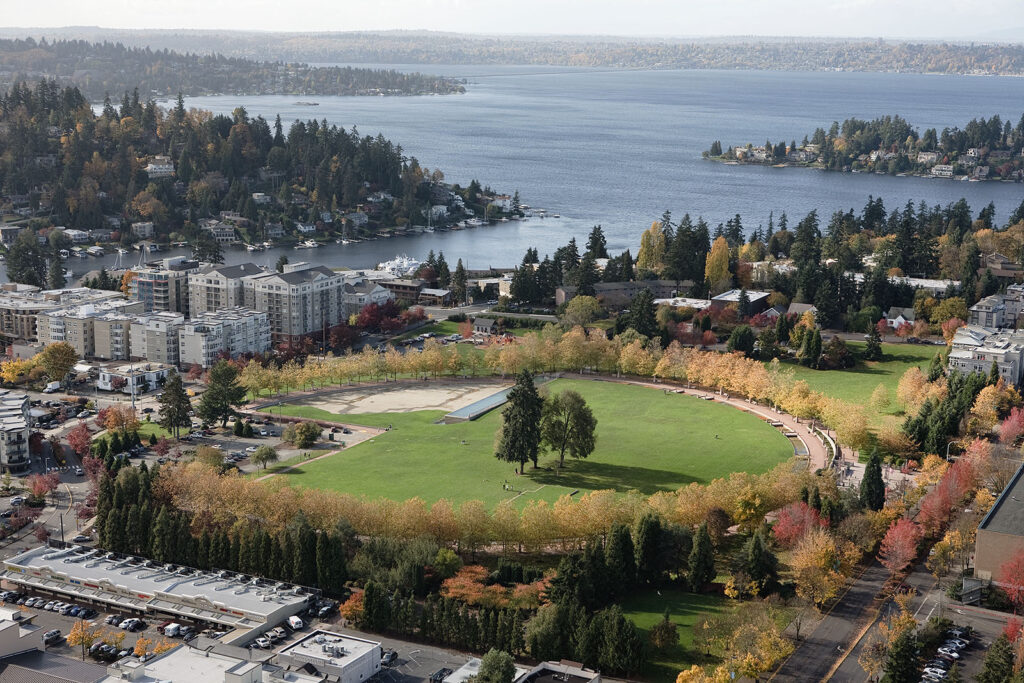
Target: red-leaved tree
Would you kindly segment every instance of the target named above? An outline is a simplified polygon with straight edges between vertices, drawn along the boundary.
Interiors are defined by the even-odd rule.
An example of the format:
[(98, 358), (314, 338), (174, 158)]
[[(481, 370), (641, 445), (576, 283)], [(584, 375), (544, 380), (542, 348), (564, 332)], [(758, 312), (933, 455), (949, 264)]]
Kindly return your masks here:
[(954, 317), (947, 320), (941, 324), (941, 328), (943, 337), (948, 344), (953, 338), (957, 329), (964, 326), (966, 322), (956, 317)]
[(186, 376), (188, 380), (193, 381), (198, 381), (203, 374), (203, 370), (202, 366), (197, 363), (193, 363), (190, 367), (188, 371)]
[(878, 556), (880, 563), (889, 570), (890, 574), (895, 575), (906, 569), (917, 555), (918, 547), (923, 535), (921, 528), (914, 522), (905, 518), (900, 518), (891, 524), (882, 541)]
[(153, 448), (159, 457), (166, 457), (172, 447), (171, 442), (165, 437), (161, 437), (154, 446)]
[(1012, 407), (1009, 415), (1001, 423), (999, 434), (999, 441), (1004, 444), (1013, 445), (1018, 437), (1024, 432), (1024, 411), (1017, 407)]
[(876, 329), (879, 335), (883, 337), (890, 332), (890, 327), (886, 319), (883, 316), (876, 324)]
[(89, 453), (92, 439), (88, 426), (85, 422), (81, 422), (67, 435), (67, 442), (76, 454), (82, 457)]
[(1014, 606), (1015, 612), (1024, 608), (1024, 550), (1020, 550), (999, 567), (998, 582), (1003, 589)]
[(897, 327), (895, 331), (896, 335), (901, 338), (909, 337), (913, 332), (913, 327), (909, 322), (904, 322)]
[(825, 522), (817, 511), (806, 503), (801, 501), (790, 504), (779, 511), (777, 520), (772, 529), (773, 534), (777, 542), (784, 548), (792, 548), (802, 539), (807, 532), (814, 528), (827, 526)]
[(60, 483), (59, 475), (55, 472), (44, 474), (35, 474), (28, 477), (26, 483), (31, 496), (37, 500), (43, 500), (45, 496), (56, 489)]
[(1022, 625), (1024, 625), (1019, 617), (1011, 617), (1006, 623), (1001, 632), (1006, 635), (1011, 642), (1016, 642), (1021, 635)]

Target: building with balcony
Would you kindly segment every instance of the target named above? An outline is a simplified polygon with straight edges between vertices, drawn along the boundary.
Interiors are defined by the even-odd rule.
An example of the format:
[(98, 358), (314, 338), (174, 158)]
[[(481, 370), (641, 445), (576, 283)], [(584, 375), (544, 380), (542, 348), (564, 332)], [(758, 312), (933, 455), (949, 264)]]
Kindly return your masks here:
[(185, 323), (185, 318), (180, 313), (162, 312), (136, 317), (131, 324), (129, 337), (132, 358), (178, 367), (180, 358), (178, 330)]
[(8, 390), (0, 390), (0, 470), (14, 474), (27, 472), (30, 465), (29, 440), (29, 399), (27, 395)]
[(346, 319), (343, 296), (344, 275), (324, 266), (311, 266), (306, 262), (285, 265), (282, 273), (273, 272), (244, 278), (245, 307), (268, 314), (272, 343), (292, 343), (307, 335), (321, 333)]
[(188, 276), (189, 302), (189, 314), (196, 317), (201, 314), (244, 305), (244, 278), (266, 273), (265, 269), (253, 263), (246, 263), (231, 266), (219, 265), (205, 265)]
[(189, 314), (189, 291), (188, 284), (190, 274), (199, 270), (200, 266), (199, 262), (181, 257), (174, 257), (152, 262), (137, 271), (137, 277), (130, 283), (130, 298), (143, 302), (145, 312), (158, 312), (165, 311)]
[(178, 329), (179, 341), (180, 365), (184, 367), (195, 365), (205, 368), (212, 366), (223, 355), (234, 357), (248, 353), (264, 353), (271, 347), (271, 335), (268, 314), (241, 307), (234, 307), (194, 317)]
[[(129, 319), (127, 315), (142, 312), (143, 302), (128, 300), (119, 296), (102, 301), (41, 312), (37, 315), (37, 338), (43, 345), (60, 342), (71, 344), (81, 358), (99, 358), (108, 359), (127, 358), (127, 336), (121, 336)], [(113, 326), (103, 324), (99, 346), (97, 344), (97, 321), (108, 317)]]
[(988, 374), (994, 362), (1000, 375), (1010, 385), (1020, 385), (1024, 363), (1024, 330), (1000, 329), (971, 325), (957, 329), (953, 338), (947, 364), (948, 371)]

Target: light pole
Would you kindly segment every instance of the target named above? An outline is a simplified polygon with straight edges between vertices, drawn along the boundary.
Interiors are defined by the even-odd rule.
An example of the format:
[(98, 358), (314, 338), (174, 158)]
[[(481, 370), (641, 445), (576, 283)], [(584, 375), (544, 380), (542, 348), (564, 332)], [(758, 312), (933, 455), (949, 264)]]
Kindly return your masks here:
[(947, 462), (950, 460), (950, 448), (955, 442), (950, 440), (947, 444), (945, 458)]

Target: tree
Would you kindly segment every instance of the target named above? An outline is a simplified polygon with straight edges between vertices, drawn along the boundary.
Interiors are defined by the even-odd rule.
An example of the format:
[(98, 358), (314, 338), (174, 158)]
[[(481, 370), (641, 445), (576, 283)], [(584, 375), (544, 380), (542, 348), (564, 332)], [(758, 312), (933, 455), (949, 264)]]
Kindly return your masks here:
[(876, 448), (872, 453), (866, 466), (864, 476), (860, 485), (860, 500), (862, 505), (871, 510), (881, 510), (885, 502), (885, 486), (883, 481), (881, 468), (882, 460)]
[(863, 355), (864, 360), (869, 361), (881, 361), (883, 354), (881, 344), (881, 336), (877, 326), (872, 326), (869, 333), (865, 349)]
[(633, 298), (630, 305), (629, 326), (641, 335), (651, 338), (657, 335), (658, 330), (655, 309), (653, 302), (653, 295), (649, 288), (642, 288)]
[(1024, 549), (1016, 553), (1009, 559), (1000, 565), (998, 577), (999, 582), (1013, 605), (1016, 611), (1024, 611)]
[(103, 629), (97, 625), (92, 625), (84, 619), (78, 619), (72, 627), (66, 639), (68, 644), (73, 647), (80, 646), (82, 650), (82, 658), (84, 662), (86, 652), (99, 637)]
[(702, 523), (693, 539), (693, 546), (689, 557), (687, 578), (690, 590), (696, 592), (701, 590), (715, 578), (715, 572), (714, 551), (706, 523)]
[(319, 439), (322, 433), (322, 428), (314, 422), (302, 422), (289, 424), (282, 432), (282, 440), (293, 445), (296, 449), (304, 449), (312, 447)]
[(278, 259), (275, 265), (276, 272), (280, 273), (284, 272), (284, 268), (289, 262), (287, 255), (282, 254)]
[(727, 350), (730, 352), (740, 352), (750, 358), (753, 354), (754, 350), (755, 336), (752, 328), (748, 325), (740, 325), (733, 330), (727, 342)]
[(659, 273), (664, 265), (666, 246), (666, 241), (661, 222), (655, 221), (648, 230), (643, 233), (641, 237), (640, 249), (638, 253), (636, 265), (638, 270), (653, 273)]
[(586, 458), (593, 452), (596, 442), (596, 432), (597, 420), (581, 395), (570, 389), (547, 398), (543, 403), (541, 433), (543, 445), (559, 454), (559, 468), (563, 468), (566, 450), (572, 458), (580, 459)]
[(123, 435), (138, 430), (139, 426), (139, 421), (136, 413), (134, 409), (131, 405), (126, 405), (116, 404), (105, 409), (100, 413), (104, 413), (103, 427), (107, 430), (114, 433), (114, 436)]
[(198, 261), (205, 263), (218, 264), (223, 263), (224, 260), (222, 248), (220, 244), (209, 231), (202, 230), (193, 243), (192, 247), (193, 257)]
[(895, 639), (890, 646), (884, 669), (886, 676), (885, 680), (894, 683), (912, 683), (919, 679), (917, 642), (914, 630), (906, 630)]
[(527, 370), (523, 370), (517, 377), (516, 383), (508, 396), (508, 403), (502, 414), (502, 423), (497, 436), (495, 456), (500, 460), (519, 464), (521, 474), (525, 472), (525, 463), (531, 460), (536, 468), (538, 454), (542, 438), (541, 427), (544, 400), (539, 395), (534, 384), (532, 374)]
[(191, 417), (192, 405), (184, 389), (182, 379), (176, 370), (172, 369), (168, 375), (162, 391), (158, 398), (159, 410), (159, 422), (160, 426), (172, 433), (176, 439), (180, 439), (180, 429), (191, 427)]
[(45, 247), (38, 242), (37, 233), (31, 229), (23, 229), (17, 235), (14, 242), (8, 250), (6, 262), (8, 278), (13, 282), (41, 287), (45, 287), (44, 276), (47, 264)]
[(468, 274), (460, 257), (457, 262), (456, 267), (452, 275), (450, 288), (452, 292), (454, 302), (459, 305), (463, 304), (467, 301), (468, 295), (467, 283), (468, 281)]
[(479, 671), (475, 679), (478, 683), (512, 683), (516, 674), (515, 663), (511, 655), (506, 652), (492, 648), (485, 654), (481, 660)]
[(675, 623), (670, 620), (670, 614), (667, 608), (663, 615), (663, 619), (651, 628), (649, 632), (649, 637), (654, 648), (660, 651), (664, 651), (679, 643), (678, 629)]
[(607, 242), (601, 225), (595, 225), (592, 229), (588, 237), (586, 249), (586, 253), (590, 254), (594, 259), (603, 258), (608, 258), (607, 246)]
[(905, 570), (917, 555), (918, 547), (923, 535), (921, 528), (914, 522), (906, 518), (900, 518), (892, 523), (881, 543), (879, 554), (879, 562), (889, 570), (890, 574), (895, 576)]
[(751, 581), (757, 584), (759, 595), (763, 596), (774, 592), (778, 581), (778, 560), (759, 529), (752, 537), (745, 548), (744, 568)]
[(986, 654), (982, 671), (977, 678), (978, 683), (1006, 683), (1011, 680), (1014, 673), (1014, 655), (1013, 646), (1005, 633), (999, 636), (990, 647)]
[(39, 363), (43, 368), (50, 380), (64, 383), (65, 379), (79, 359), (77, 351), (67, 341), (48, 344), (38, 355)]
[(888, 388), (883, 383), (879, 383), (876, 387), (871, 396), (869, 402), (872, 408), (878, 412), (883, 412), (891, 406), (891, 400)]
[(210, 370), (206, 390), (202, 395), (196, 413), (206, 422), (211, 424), (221, 420), (222, 426), (226, 426), (228, 419), (236, 414), (234, 407), (245, 402), (246, 389), (238, 383), (238, 370), (231, 364), (225, 360), (219, 360)]
[(718, 294), (728, 289), (731, 285), (731, 276), (729, 268), (729, 246), (724, 236), (720, 236), (714, 240), (706, 261), (704, 277), (711, 289), (711, 294)]
[(91, 445), (91, 433), (85, 422), (80, 422), (77, 426), (68, 433), (67, 440), (73, 451), (80, 457), (82, 457), (90, 453)]
[(562, 322), (570, 328), (578, 326), (586, 327), (601, 315), (602, 311), (601, 305), (594, 296), (584, 295), (577, 295), (569, 301), (562, 316)]
[(621, 524), (617, 524), (611, 529), (606, 553), (606, 561), (610, 589), (616, 594), (624, 592), (636, 584), (637, 572), (635, 550), (629, 528)]
[(61, 259), (57, 256), (51, 256), (48, 267), (46, 284), (51, 289), (61, 289), (65, 287), (66, 283), (66, 279), (64, 273), (64, 265)]
[(278, 453), (271, 447), (266, 445), (262, 445), (251, 455), (250, 460), (257, 468), (261, 467), (266, 468), (269, 463), (276, 462), (278, 461)]

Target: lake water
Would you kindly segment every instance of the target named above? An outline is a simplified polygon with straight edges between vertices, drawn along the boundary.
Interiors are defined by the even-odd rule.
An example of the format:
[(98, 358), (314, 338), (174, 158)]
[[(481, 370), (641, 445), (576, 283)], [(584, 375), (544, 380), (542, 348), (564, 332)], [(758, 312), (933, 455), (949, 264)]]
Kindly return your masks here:
[[(945, 204), (965, 196), (975, 213), (992, 200), (1001, 223), (1024, 198), (1024, 185), (832, 173), (802, 169), (728, 166), (701, 160), (701, 153), (716, 138), (727, 145), (798, 140), (835, 120), (899, 114), (920, 128), (964, 125), (972, 118), (997, 114), (1016, 123), (1024, 106), (1024, 79), (910, 74), (809, 73), (725, 71), (616, 71), (531, 67), (398, 66), (468, 79), (466, 95), (395, 98), (318, 97), (319, 107), (295, 106), (296, 97), (192, 97), (187, 105), (229, 114), (237, 105), (271, 120), (279, 113), (285, 122), (314, 117), (368, 134), (383, 133), (426, 167), (443, 169), (447, 181), (465, 184), (472, 178), (508, 194), (518, 188), (523, 202), (559, 213), (562, 218), (503, 223), (491, 227), (289, 252), (289, 258), (356, 267), (368, 267), (402, 252), (422, 259), (429, 249), (442, 250), (451, 263), (461, 256), (472, 268), (516, 265), (527, 247), (536, 245), (543, 256), (573, 236), (583, 240), (593, 224), (602, 224), (611, 250), (638, 249), (640, 233), (667, 208), (675, 214), (703, 215), (713, 227), (739, 212), (747, 229), (767, 222), (769, 211), (797, 218), (816, 208), (825, 221), (834, 210), (861, 209), (870, 195), (883, 198), (887, 209), (912, 201)], [(227, 261), (275, 262), (278, 252), (249, 253), (232, 249)]]

